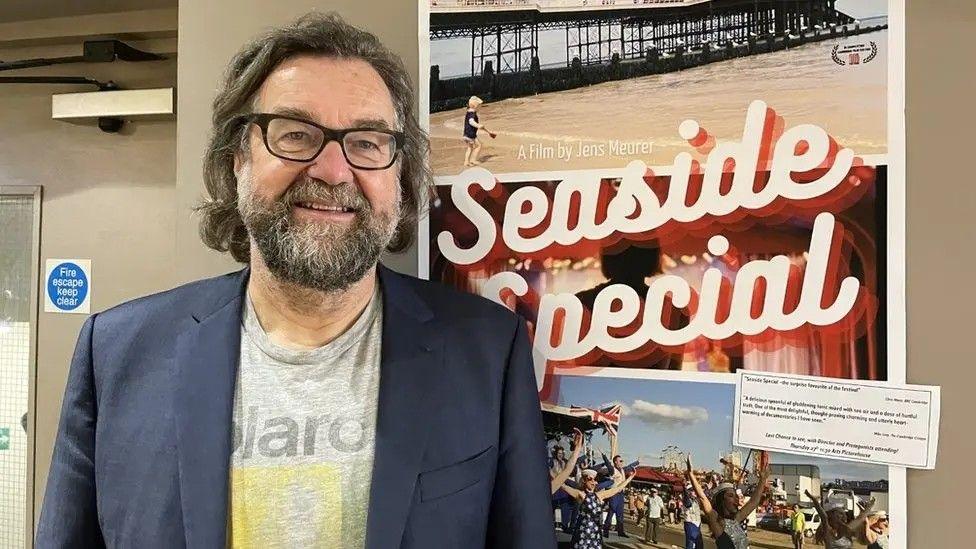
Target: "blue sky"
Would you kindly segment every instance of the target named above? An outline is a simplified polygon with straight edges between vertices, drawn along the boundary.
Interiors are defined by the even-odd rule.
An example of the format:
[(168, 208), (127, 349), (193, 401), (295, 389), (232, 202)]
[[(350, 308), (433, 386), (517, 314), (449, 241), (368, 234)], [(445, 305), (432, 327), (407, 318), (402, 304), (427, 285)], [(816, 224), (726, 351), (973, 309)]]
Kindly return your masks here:
[[(609, 378), (601, 377), (561, 376), (559, 404), (565, 406), (601, 407), (613, 403), (619, 403), (625, 406), (619, 429), (621, 453), (628, 462), (638, 459), (649, 465), (660, 465), (661, 450), (674, 443), (683, 451), (690, 451), (697, 467), (719, 468), (718, 456), (731, 450), (734, 385), (717, 383)], [(875, 480), (887, 477), (886, 467), (795, 455), (773, 454), (772, 463), (794, 463), (819, 465), (822, 479)], [(608, 452), (609, 444), (602, 434), (594, 435), (594, 444)]]

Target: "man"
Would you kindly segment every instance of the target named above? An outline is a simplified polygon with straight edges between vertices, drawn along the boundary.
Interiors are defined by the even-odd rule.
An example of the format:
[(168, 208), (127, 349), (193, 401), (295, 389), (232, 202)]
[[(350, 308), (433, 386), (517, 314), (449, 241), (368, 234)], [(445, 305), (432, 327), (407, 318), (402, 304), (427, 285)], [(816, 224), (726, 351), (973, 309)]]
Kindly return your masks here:
[[(627, 469), (633, 471), (638, 462), (625, 466), (622, 458), (618, 453), (618, 436), (616, 432), (610, 432), (608, 436), (610, 441), (612, 460), (608, 460), (605, 454), (603, 456), (604, 466), (603, 470), (607, 476), (598, 486), (599, 489), (607, 489), (614, 485), (623, 482), (627, 476)], [(617, 493), (605, 501), (609, 508), (603, 526), (603, 537), (608, 537), (612, 523), (616, 518), (616, 532), (620, 537), (628, 538), (624, 528), (624, 493)]]
[(793, 508), (793, 513), (790, 518), (791, 532), (792, 541), (794, 549), (802, 549), (804, 538), (804, 531), (806, 527), (805, 522), (805, 517), (800, 506), (797, 503)]
[(663, 514), (665, 511), (665, 504), (662, 498), (658, 494), (657, 488), (652, 488), (646, 502), (647, 512), (647, 521), (645, 526), (643, 542), (648, 543), (657, 543), (658, 528), (663, 523)]
[(701, 508), (692, 486), (691, 483), (686, 483), (682, 501), (684, 513), (685, 549), (703, 549), (705, 547), (701, 530)]
[[(619, 536), (625, 538), (629, 537), (626, 533), (624, 527), (624, 493), (617, 493), (606, 500), (609, 507), (603, 526), (604, 537), (609, 536), (610, 529), (613, 521), (616, 520), (616, 531)], [(614, 455), (612, 461), (611, 476), (600, 486), (610, 483), (610, 485), (621, 482), (626, 476), (623, 458), (619, 455)]]
[(366, 547), (370, 549), (448, 547), (555, 547), (541, 418), (524, 320), (489, 302), (377, 267), (380, 251), (407, 247), (430, 176), (424, 160), (428, 144), (415, 119), (415, 98), (400, 60), (373, 36), (348, 25), (337, 17), (312, 14), (249, 43), (233, 60), (214, 102), (213, 133), (204, 166), (210, 200), (203, 206), (201, 233), (206, 244), (250, 265), (244, 270), (134, 301), (92, 316), (84, 325), (71, 366), (37, 539), (37, 547)]

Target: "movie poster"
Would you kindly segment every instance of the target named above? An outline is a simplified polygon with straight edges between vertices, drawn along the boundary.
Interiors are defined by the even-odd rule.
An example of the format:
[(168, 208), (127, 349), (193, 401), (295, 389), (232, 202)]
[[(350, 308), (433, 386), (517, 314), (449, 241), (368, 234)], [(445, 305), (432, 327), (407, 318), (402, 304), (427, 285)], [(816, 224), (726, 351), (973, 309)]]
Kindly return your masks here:
[[(874, 465), (750, 451), (730, 446), (734, 372), (752, 370), (852, 379), (903, 381), (903, 40), (901, 3), (890, 0), (427, 0), (422, 5), (422, 107), (426, 110), (436, 188), (421, 233), (420, 274), (500, 303), (524, 317), (529, 328), (553, 475), (572, 452), (577, 429), (584, 438), (577, 469), (594, 468), (606, 482), (618, 453), (635, 478), (620, 500), (603, 508), (607, 547), (684, 546), (683, 513), (689, 455), (697, 477), (711, 489), (732, 482), (746, 500), (761, 468), (769, 466), (773, 488), (747, 526), (753, 546), (794, 547), (786, 523), (798, 504), (816, 530), (818, 519), (806, 490), (854, 515), (873, 497), (876, 510), (893, 514), (891, 547), (904, 547), (903, 473)], [(564, 491), (554, 494), (554, 524), (566, 542), (578, 521)], [(652, 489), (672, 511), (650, 530), (638, 512)], [(888, 528), (874, 512), (870, 528)]]

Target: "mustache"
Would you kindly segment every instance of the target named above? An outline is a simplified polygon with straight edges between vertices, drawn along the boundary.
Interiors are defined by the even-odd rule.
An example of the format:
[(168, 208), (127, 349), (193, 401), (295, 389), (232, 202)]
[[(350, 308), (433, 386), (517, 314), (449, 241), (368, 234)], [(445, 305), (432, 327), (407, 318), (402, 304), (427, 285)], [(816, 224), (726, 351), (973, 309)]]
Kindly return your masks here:
[(292, 205), (299, 202), (314, 202), (347, 208), (363, 213), (371, 212), (371, 206), (359, 187), (352, 183), (330, 184), (314, 178), (304, 177), (293, 183), (277, 201), (283, 208), (288, 208)]

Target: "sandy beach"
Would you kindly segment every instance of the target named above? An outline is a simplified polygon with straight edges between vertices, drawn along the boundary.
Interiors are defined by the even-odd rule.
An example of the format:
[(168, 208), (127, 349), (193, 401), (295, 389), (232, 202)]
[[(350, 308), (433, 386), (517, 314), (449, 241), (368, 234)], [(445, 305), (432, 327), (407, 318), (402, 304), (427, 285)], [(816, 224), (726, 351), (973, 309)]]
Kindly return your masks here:
[[(693, 119), (719, 140), (739, 139), (747, 107), (752, 100), (763, 100), (785, 119), (787, 126), (809, 123), (823, 127), (843, 145), (851, 148), (858, 154), (878, 154), (886, 151), (886, 110), (887, 30), (860, 36), (808, 44), (798, 48), (715, 63), (683, 71), (594, 85), (589, 87), (484, 104), (478, 112), (482, 122), (498, 136), (493, 140), (482, 132), (482, 165), (495, 174), (593, 168), (618, 168), (637, 158), (651, 165), (670, 165), (676, 153), (693, 150), (676, 132), (682, 120)], [(464, 108), (431, 114), (432, 165), (435, 175), (455, 175), (463, 169), (464, 143), (461, 138)], [(880, 52), (870, 63), (853, 66), (839, 66), (830, 58), (834, 45), (876, 42)]]

